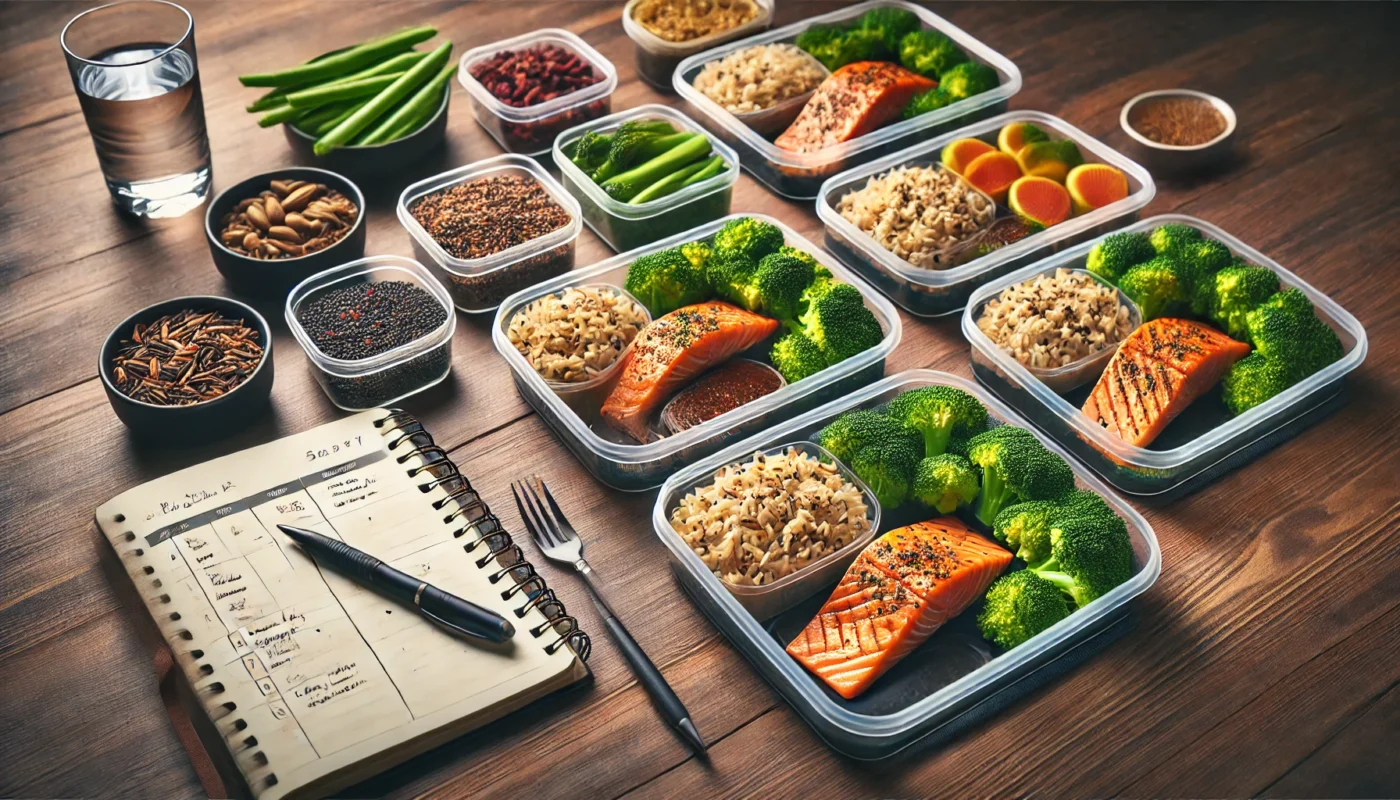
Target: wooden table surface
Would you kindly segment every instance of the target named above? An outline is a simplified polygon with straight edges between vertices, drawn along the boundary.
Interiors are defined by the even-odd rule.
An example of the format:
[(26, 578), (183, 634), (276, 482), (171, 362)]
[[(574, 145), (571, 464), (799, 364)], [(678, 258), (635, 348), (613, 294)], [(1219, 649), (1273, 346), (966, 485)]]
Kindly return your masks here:
[[(709, 764), (693, 758), (660, 722), (572, 576), (546, 573), (594, 635), (594, 684), (517, 713), (356, 787), (354, 794), (571, 797), (757, 795), (783, 797), (975, 795), (1400, 796), (1400, 478), (1400, 376), (1395, 253), (1400, 247), (1400, 131), (1396, 5), (937, 4), (934, 9), (1019, 64), (1025, 84), (1010, 106), (1051, 112), (1115, 145), (1120, 104), (1144, 89), (1185, 86), (1220, 94), (1238, 109), (1242, 159), (1226, 174), (1194, 183), (1162, 183), (1147, 213), (1182, 211), (1213, 221), (1292, 269), (1352, 312), (1368, 330), (1372, 356), (1352, 377), (1345, 408), (1245, 468), (1174, 504), (1143, 509), (1161, 541), (1164, 565), (1159, 583), (1136, 604), (1140, 622), (1128, 636), (1076, 671), (945, 746), (888, 765), (863, 765), (830, 752), (677, 588), (648, 520), (655, 493), (620, 494), (595, 483), (520, 398), (488, 339), (489, 318), (460, 316), (450, 381), (403, 404), (422, 417), (511, 527), (520, 528), (506, 483), (531, 464), (546, 477), (586, 537), (592, 563), (618, 585), (620, 612), (692, 711), (712, 749)], [(196, 796), (201, 787), (161, 703), (136, 613), (122, 602), (91, 515), (98, 504), (144, 480), (340, 417), (313, 380), (294, 341), (279, 327), (272, 411), (238, 437), (192, 449), (134, 441), (112, 413), (93, 369), (102, 337), (133, 309), (176, 295), (227, 293), (201, 235), (202, 211), (151, 225), (120, 217), (109, 202), (56, 39), (64, 22), (87, 4), (10, 2), (0, 6), (0, 276), (0, 795)], [(431, 23), (463, 49), (546, 26), (577, 32), (618, 66), (615, 111), (650, 102), (678, 103), (639, 82), (617, 2), (264, 3), (193, 4), (216, 187), (294, 161), (279, 131), (259, 129), (241, 107), (253, 97), (233, 76), (294, 61), (407, 24)], [(370, 196), (368, 253), (412, 254), (391, 205), (406, 182), (500, 152), (473, 120), (464, 92), (457, 86), (445, 150)], [(927, 366), (968, 376), (968, 348), (953, 319), (923, 321), (909, 317), (887, 372)], [(743, 175), (732, 208), (773, 213), (819, 241), (821, 228), (809, 204), (782, 201)], [(831, 9), (835, 4), (780, 1), (779, 24)], [(577, 251), (581, 266), (611, 254), (587, 229)], [(262, 304), (266, 317), (281, 322), (281, 306)]]

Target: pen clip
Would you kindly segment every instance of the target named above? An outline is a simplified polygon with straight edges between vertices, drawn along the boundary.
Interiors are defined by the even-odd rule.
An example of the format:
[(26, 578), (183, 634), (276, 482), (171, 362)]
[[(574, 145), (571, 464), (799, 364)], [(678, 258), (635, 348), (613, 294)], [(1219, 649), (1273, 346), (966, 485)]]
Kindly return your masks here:
[(423, 615), (441, 627), (472, 639), (487, 641), (491, 641), (490, 639), (480, 634), (471, 631), (449, 622), (428, 610), (420, 605), (418, 609)]

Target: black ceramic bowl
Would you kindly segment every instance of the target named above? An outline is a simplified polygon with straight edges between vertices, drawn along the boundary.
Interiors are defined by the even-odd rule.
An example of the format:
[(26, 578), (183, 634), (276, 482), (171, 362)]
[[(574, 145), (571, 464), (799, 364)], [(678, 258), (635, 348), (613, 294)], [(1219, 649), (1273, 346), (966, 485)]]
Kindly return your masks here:
[(380, 145), (336, 148), (324, 156), (317, 156), (312, 149), (317, 137), (306, 134), (289, 123), (282, 126), (287, 140), (299, 162), (338, 172), (367, 183), (389, 176), (394, 176), (442, 144), (447, 124), (451, 93), (449, 84), (437, 113), (415, 133), (400, 139)]
[[(205, 223), (206, 238), (216, 267), (231, 286), (241, 293), (284, 298), (291, 288), (308, 277), (331, 267), (363, 258), (365, 249), (367, 210), (364, 195), (355, 183), (334, 172), (308, 167), (287, 167), (248, 178), (222, 191), (208, 206)], [(295, 179), (320, 183), (339, 191), (356, 204), (360, 211), (349, 233), (331, 246), (308, 255), (286, 259), (255, 259), (226, 247), (219, 237), (222, 227), (221, 220), (243, 200), (269, 188), (269, 182), (277, 179)]]
[[(213, 296), (192, 296), (167, 300), (142, 309), (121, 322), (107, 337), (100, 351), (99, 374), (108, 398), (119, 419), (139, 436), (160, 439), (174, 445), (208, 441), (240, 430), (256, 416), (266, 410), (274, 376), (272, 337), (267, 321), (252, 307), (231, 299)], [(121, 392), (114, 384), (111, 371), (113, 358), (121, 342), (130, 336), (136, 324), (150, 322), (164, 315), (178, 312), (185, 309), (219, 312), (228, 318), (241, 319), (258, 331), (260, 343), (264, 349), (263, 357), (250, 377), (231, 391), (215, 399), (189, 406), (161, 406), (134, 399)]]

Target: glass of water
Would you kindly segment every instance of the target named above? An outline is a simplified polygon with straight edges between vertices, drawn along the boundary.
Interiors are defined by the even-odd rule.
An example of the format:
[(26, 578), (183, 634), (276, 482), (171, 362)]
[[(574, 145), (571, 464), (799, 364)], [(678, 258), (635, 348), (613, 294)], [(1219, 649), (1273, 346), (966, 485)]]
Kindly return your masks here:
[(185, 8), (162, 0), (130, 0), (88, 10), (67, 23), (61, 35), (62, 46), (107, 186), (119, 208), (136, 215), (151, 218), (179, 216), (201, 205), (209, 194), (212, 178), (209, 147), (197, 67), (193, 18)]

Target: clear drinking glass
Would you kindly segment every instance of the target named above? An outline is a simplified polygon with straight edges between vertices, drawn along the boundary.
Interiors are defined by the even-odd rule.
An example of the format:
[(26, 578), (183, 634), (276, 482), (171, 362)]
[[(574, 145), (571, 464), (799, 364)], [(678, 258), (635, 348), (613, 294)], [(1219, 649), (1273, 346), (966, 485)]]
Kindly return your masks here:
[(208, 196), (212, 180), (209, 147), (197, 67), (193, 18), (185, 8), (162, 0), (129, 0), (95, 8), (78, 15), (65, 26), (60, 40), (109, 191), (119, 208), (142, 217), (174, 217), (200, 206)]

